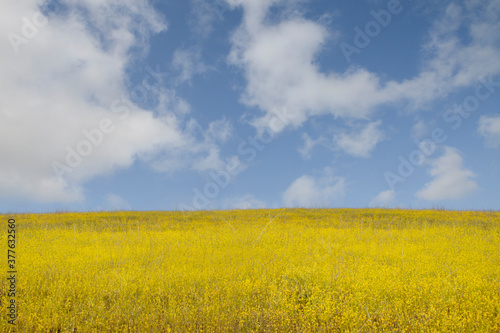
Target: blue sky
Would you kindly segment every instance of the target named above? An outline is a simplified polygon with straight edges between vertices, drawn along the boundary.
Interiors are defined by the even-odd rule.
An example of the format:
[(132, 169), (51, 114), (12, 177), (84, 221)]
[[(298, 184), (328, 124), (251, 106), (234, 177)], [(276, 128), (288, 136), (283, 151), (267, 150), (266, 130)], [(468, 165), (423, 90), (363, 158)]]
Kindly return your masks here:
[(211, 0), (105, 0), (59, 1), (27, 0), (0, 3), (1, 61), (0, 92), (0, 212), (46, 212), (60, 210), (171, 210), (297, 207), (383, 207), (473, 209), (500, 209), (500, 2), (491, 0), (433, 1)]

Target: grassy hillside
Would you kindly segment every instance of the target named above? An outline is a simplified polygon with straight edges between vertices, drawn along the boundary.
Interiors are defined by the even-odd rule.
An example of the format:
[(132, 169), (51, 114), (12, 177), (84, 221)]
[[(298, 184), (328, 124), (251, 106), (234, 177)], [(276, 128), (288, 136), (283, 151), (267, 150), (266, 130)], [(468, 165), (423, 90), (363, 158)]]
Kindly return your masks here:
[[(8, 218), (16, 219), (17, 290), (18, 318), (16, 325), (8, 324), (6, 318), (8, 281), (2, 278), (1, 287), (2, 316), (0, 331), (37, 332), (333, 332), (406, 331), (491, 332), (500, 330), (500, 212), (458, 212), (368, 209), (364, 210), (334, 209), (280, 209), (200, 212), (135, 212), (39, 214), (0, 216), (6, 227)], [(7, 253), (7, 233), (6, 228), (0, 235), (0, 245)], [(7, 272), (7, 257), (1, 267)]]

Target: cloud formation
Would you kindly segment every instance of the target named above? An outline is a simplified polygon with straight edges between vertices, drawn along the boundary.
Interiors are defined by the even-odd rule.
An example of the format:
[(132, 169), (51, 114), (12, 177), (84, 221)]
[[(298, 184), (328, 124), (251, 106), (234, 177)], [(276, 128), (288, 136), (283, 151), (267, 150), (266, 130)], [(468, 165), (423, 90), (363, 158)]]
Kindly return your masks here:
[(391, 206), (394, 202), (395, 198), (395, 191), (391, 190), (387, 190), (380, 193), (370, 202), (370, 206), (373, 207), (387, 207)]
[[(422, 47), (423, 55), (421, 71), (417, 75), (400, 81), (385, 79), (367, 69), (357, 66), (351, 66), (344, 72), (322, 72), (315, 59), (333, 33), (321, 24), (304, 18), (292, 9), (301, 1), (281, 1), (227, 0), (234, 6), (242, 6), (244, 13), (243, 23), (232, 36), (232, 48), (228, 62), (243, 69), (247, 83), (242, 98), (243, 103), (252, 107), (258, 107), (264, 114), (256, 116), (252, 123), (258, 128), (266, 126), (276, 109), (286, 106), (295, 117), (290, 126), (296, 128), (312, 117), (329, 114), (336, 118), (367, 119), (372, 118), (381, 106), (401, 105), (411, 110), (425, 108), (438, 99), (446, 97), (451, 93), (474, 84), (481, 76), (500, 74), (500, 49), (498, 45), (500, 38), (499, 19), (500, 9), (497, 1), (486, 1), (482, 6), (471, 2), (466, 5), (474, 8), (469, 13), (456, 3), (448, 5), (441, 17), (437, 19), (427, 37), (427, 41)], [(470, 40), (465, 42), (458, 37), (459, 31), (465, 28), (470, 32)], [(281, 15), (271, 17), (271, 8), (280, 8)]]
[(130, 205), (124, 198), (117, 194), (113, 193), (107, 193), (105, 196), (104, 201), (104, 205), (103, 209), (115, 211), (116, 210), (127, 210), (132, 209)]
[[(144, 67), (144, 78), (136, 87), (130, 87), (127, 71), (129, 65), (147, 52), (149, 36), (166, 31), (168, 25), (147, 0), (84, 0), (77, 3), (66, 1), (46, 2), (34, 0), (0, 2), (0, 35), (9, 37), (0, 40), (0, 52), (3, 58), (0, 64), (0, 149), (2, 156), (0, 163), (0, 195), (49, 202), (71, 202), (84, 200), (83, 184), (93, 177), (131, 166), (137, 158), (144, 158), (153, 163), (159, 163), (155, 156), (189, 147), (179, 158), (195, 159), (213, 155), (215, 144), (193, 137), (194, 122), (187, 118), (189, 106), (163, 86), (165, 73), (157, 68)], [(193, 71), (187, 64), (179, 63), (183, 79), (187, 80)], [(153, 111), (144, 106), (158, 100), (158, 109)], [(181, 167), (187, 163), (179, 159), (174, 166)]]
[(432, 177), (433, 175), (433, 180), (425, 185), (423, 189), (415, 194), (418, 198), (430, 201), (437, 201), (451, 199), (458, 199), (463, 198), (471, 194), (479, 188), (473, 179), (476, 177), (474, 173), (463, 166), (463, 161), (459, 151), (451, 147), (445, 147), (443, 155), (430, 163), (432, 167), (429, 172)]
[(230, 198), (223, 200), (222, 206), (226, 209), (253, 209), (266, 208), (267, 204), (263, 201), (258, 199), (254, 196), (250, 194), (246, 194), (246, 195), (238, 197)]
[(350, 133), (342, 133), (334, 136), (334, 141), (338, 148), (353, 156), (366, 158), (370, 156), (371, 151), (375, 148), (378, 143), (384, 139), (384, 133), (378, 128), (382, 121), (377, 121), (368, 124), (365, 128), (360, 131), (354, 131)]
[(481, 116), (479, 122), (478, 131), (480, 135), (484, 138), (487, 146), (491, 148), (495, 148), (500, 146), (500, 115), (493, 115), (491, 116)]
[(177, 72), (178, 70), (178, 76), (176, 82), (177, 84), (181, 84), (186, 82), (191, 84), (191, 80), (194, 76), (198, 74), (202, 74), (209, 69), (203, 62), (201, 58), (201, 51), (195, 47), (191, 49), (180, 49), (174, 52), (173, 58), (172, 65)]
[(283, 203), (288, 207), (330, 207), (345, 196), (345, 178), (334, 176), (332, 170), (326, 168), (323, 175), (316, 177), (308, 175), (304, 175), (296, 179), (285, 191), (283, 195)]

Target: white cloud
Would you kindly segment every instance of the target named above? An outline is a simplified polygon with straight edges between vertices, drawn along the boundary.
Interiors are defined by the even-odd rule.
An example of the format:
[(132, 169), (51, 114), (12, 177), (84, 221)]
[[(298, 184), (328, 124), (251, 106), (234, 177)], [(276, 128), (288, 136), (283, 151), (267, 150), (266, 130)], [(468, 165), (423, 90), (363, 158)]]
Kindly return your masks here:
[(429, 135), (429, 126), (423, 120), (419, 120), (414, 123), (414, 124), (411, 130), (411, 138), (414, 140), (421, 140), (427, 136)]
[(192, 11), (194, 19), (192, 19), (190, 23), (195, 34), (204, 38), (209, 36), (213, 30), (214, 24), (218, 21), (222, 20), (225, 12), (229, 9), (227, 3), (223, 0), (191, 0)]
[(387, 207), (394, 203), (395, 197), (395, 192), (392, 190), (388, 190), (380, 193), (370, 202), (370, 206), (375, 207)]
[[(41, 0), (0, 2), (0, 35), (12, 38), (0, 38), (0, 51), (2, 58), (0, 65), (0, 108), (0, 196), (19, 197), (25, 200), (72, 202), (84, 199), (82, 185), (91, 178), (130, 166), (138, 158), (147, 158), (153, 163), (158, 161), (153, 157), (160, 153), (160, 157), (182, 149), (202, 158), (211, 153), (215, 144), (195, 139), (184, 119), (189, 112), (189, 106), (167, 90), (151, 87), (163, 79), (163, 74), (144, 68), (144, 85), (128, 88), (127, 67), (136, 60), (139, 52), (147, 52), (149, 35), (166, 30), (167, 24), (145, 0), (85, 0), (77, 3), (64, 1), (66, 10), (48, 14), (48, 23), (38, 11)], [(79, 145), (85, 156), (59, 178), (55, 175), (53, 162), (67, 165), (68, 149), (78, 150)], [(81, 142), (90, 142), (83, 131), (95, 131), (104, 119), (109, 119), (110, 133), (94, 136), (95, 144), (90, 145)], [(141, 107), (156, 99), (159, 103), (157, 117), (152, 111)], [(36, 30), (23, 29), (23, 16), (38, 25)], [(174, 164), (182, 167), (186, 162), (178, 159)], [(196, 150), (185, 149), (195, 146)]]
[(237, 197), (224, 200), (223, 205), (224, 209), (254, 209), (265, 208), (267, 207), (265, 202), (261, 200), (256, 199), (253, 195), (249, 194), (248, 194), (241, 197)]
[(209, 124), (209, 127), (205, 134), (208, 141), (224, 142), (231, 137), (233, 130), (232, 124), (225, 118), (220, 119)]
[(202, 171), (213, 170), (221, 170), (224, 168), (225, 164), (220, 158), (220, 150), (217, 146), (213, 146), (210, 150), (208, 155), (204, 158), (199, 160), (194, 163), (193, 168), (196, 170)]
[(345, 180), (341, 177), (335, 177), (330, 169), (326, 168), (323, 176), (317, 177), (308, 175), (304, 175), (295, 180), (285, 191), (283, 197), (284, 204), (289, 207), (293, 206), (304, 207), (330, 207), (345, 196)]
[(123, 198), (120, 196), (114, 193), (107, 193), (105, 197), (105, 209), (112, 210), (127, 210), (131, 208), (130, 204)]
[(152, 168), (159, 172), (173, 173), (181, 169), (190, 167), (194, 170), (202, 172), (212, 170), (223, 171), (229, 163), (238, 163), (242, 165), (236, 155), (223, 160), (221, 156), (221, 150), (219, 145), (225, 142), (232, 136), (233, 130), (232, 124), (225, 118), (210, 122), (207, 129), (203, 129), (196, 120), (190, 119), (186, 124), (185, 132), (186, 134), (186, 141), (184, 145), (170, 149), (162, 154), (153, 154), (146, 159), (151, 161)]
[(322, 139), (315, 140), (310, 137), (307, 133), (303, 133), (302, 135), (303, 145), (297, 149), (300, 154), (304, 159), (308, 159), (311, 157), (311, 153), (314, 147), (319, 144), (322, 140)]
[(358, 132), (353, 132), (349, 134), (344, 133), (340, 134), (334, 136), (334, 140), (336, 145), (347, 153), (354, 156), (358, 157), (362, 157), (366, 158), (370, 156), (371, 151), (375, 148), (378, 143), (384, 139), (384, 134), (378, 127), (381, 123), (381, 121), (377, 121), (368, 124), (365, 128)]
[[(155, 120), (150, 113), (138, 108), (131, 111), (128, 117), (117, 126), (117, 116), (109, 110), (114, 100), (125, 95), (125, 68), (129, 58), (128, 50), (151, 32), (165, 29), (165, 25), (144, 2), (125, 1), (122, 5), (111, 1), (89, 1), (80, 3), (90, 11), (85, 15), (69, 3), (66, 16), (51, 15), (47, 24), (31, 34), (22, 31), (23, 18), (44, 17), (38, 13), (38, 0), (18, 2), (1, 2), (0, 7), (0, 34), (16, 33), (12, 43), (5, 37), (0, 45), (3, 60), (1, 64), (0, 93), (4, 111), (0, 116), (0, 151), (3, 157), (0, 163), (0, 195), (19, 195), (45, 201), (71, 201), (83, 199), (81, 181), (116, 167), (127, 167), (137, 153), (153, 149), (156, 144), (178, 144), (183, 139), (177, 128)], [(71, 173), (66, 181), (60, 181), (55, 177), (51, 165), (52, 161), (65, 161), (66, 146), (74, 147), (83, 139), (82, 130), (91, 130), (99, 126), (99, 122), (106, 117), (115, 122), (116, 130), (85, 159), (78, 171)], [(138, 31), (138, 26), (130, 21), (132, 16), (144, 23), (148, 31)], [(26, 43), (17, 44), (16, 40), (30, 36)], [(105, 18), (111, 11), (119, 13)], [(96, 29), (90, 32), (89, 25)]]
[(475, 174), (463, 166), (463, 161), (458, 150), (451, 147), (445, 147), (444, 154), (436, 160), (429, 162), (432, 166), (429, 174), (435, 178), (425, 185), (423, 189), (416, 193), (416, 197), (431, 201), (436, 201), (450, 199), (459, 199), (465, 197), (479, 188), (473, 178), (475, 178)]
[[(359, 118), (363, 118), (369, 115), (374, 101), (378, 103), (388, 101), (388, 95), (379, 90), (379, 79), (361, 68), (344, 75), (320, 73), (314, 61), (314, 56), (320, 49), (328, 34), (325, 28), (316, 23), (298, 18), (293, 18), (274, 25), (266, 25), (260, 22), (254, 27), (258, 18), (250, 15), (260, 15), (245, 7), (246, 21), (252, 21), (250, 28), (241, 28), (232, 38), (233, 48), (229, 58), (231, 63), (245, 68), (248, 84), (242, 101), (249, 106), (257, 106), (266, 112), (266, 115), (255, 120), (254, 124), (258, 127), (268, 126), (274, 111), (286, 105), (288, 112), (294, 116), (290, 124), (297, 127), (311, 116), (330, 113), (336, 116)], [(246, 7), (253, 7), (247, 3)]]
[(173, 56), (172, 65), (175, 70), (179, 72), (177, 79), (177, 84), (181, 84), (186, 82), (190, 84), (193, 76), (204, 73), (210, 68), (205, 65), (201, 59), (201, 54), (200, 49), (194, 48), (192, 49), (180, 49), (175, 51)]
[[(414, 78), (397, 83), (392, 82), (388, 84), (395, 94), (408, 101), (414, 109), (425, 107), (434, 100), (448, 96), (452, 92), (476, 83), (479, 78), (489, 75), (500, 73), (500, 64), (497, 60), (500, 56), (500, 50), (498, 46), (500, 39), (500, 27), (499, 23), (500, 7), (494, 4), (495, 0), (483, 1), (484, 7), (471, 12), (464, 11), (461, 6), (455, 3), (450, 4), (443, 15), (437, 19), (428, 35), (428, 42), (423, 45), (423, 49), (426, 60), (421, 73)], [(464, 44), (459, 37), (459, 31), (464, 28), (470, 29), (470, 42)]]
[(363, 127), (362, 125), (351, 125), (352, 128), (347, 130), (339, 130), (339, 133), (333, 136), (333, 142), (324, 135), (320, 135), (316, 140), (312, 138), (307, 134), (303, 132), (302, 137), (303, 143), (297, 150), (304, 159), (309, 159), (311, 156), (312, 150), (318, 145), (334, 150), (340, 149), (353, 156), (358, 157), (368, 158), (373, 150), (375, 149), (376, 145), (385, 139), (385, 133), (378, 128), (381, 124), (381, 120), (369, 123)]
[[(301, 1), (276, 1), (234, 0), (228, 2), (235, 6), (242, 6), (244, 11), (244, 21), (232, 37), (232, 49), (228, 59), (231, 64), (241, 67), (244, 71), (247, 83), (242, 99), (246, 105), (260, 108), (265, 114), (253, 120), (255, 127), (267, 127), (275, 110), (285, 106), (294, 117), (289, 126), (298, 127), (311, 117), (326, 114), (344, 118), (367, 119), (382, 105), (404, 104), (415, 110), (425, 107), (437, 99), (445, 97), (454, 91), (472, 85), (482, 76), (500, 73), (500, 51), (498, 45), (500, 34), (498, 19), (500, 10), (493, 0), (488, 1), (485, 9), (479, 9), (465, 16), (457, 4), (450, 4), (445, 13), (437, 20), (428, 36), (428, 41), (423, 47), (425, 57), (421, 72), (414, 77), (399, 82), (392, 80), (382, 81), (378, 75), (362, 68), (351, 66), (345, 73), (321, 72), (316, 62), (317, 56), (332, 33), (320, 24), (299, 16), (292, 8)], [(459, 32), (464, 26), (471, 30), (471, 40), (466, 45), (458, 38)], [(284, 14), (273, 20), (268, 15), (272, 6), (279, 6)]]
[(480, 135), (484, 138), (487, 146), (493, 148), (500, 147), (500, 115), (494, 115), (492, 116), (481, 116), (479, 122), (478, 131)]

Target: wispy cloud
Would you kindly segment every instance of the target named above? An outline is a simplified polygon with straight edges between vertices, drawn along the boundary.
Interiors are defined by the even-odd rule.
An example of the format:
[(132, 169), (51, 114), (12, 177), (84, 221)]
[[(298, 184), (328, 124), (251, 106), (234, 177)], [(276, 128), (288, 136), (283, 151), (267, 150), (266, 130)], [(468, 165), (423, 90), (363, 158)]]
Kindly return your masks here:
[(196, 48), (192, 48), (190, 49), (181, 49), (174, 52), (172, 64), (174, 70), (178, 72), (178, 75), (176, 80), (176, 84), (188, 83), (191, 84), (191, 79), (196, 75), (205, 73), (209, 68), (202, 60), (201, 53), (200, 49)]
[(323, 139), (319, 139), (315, 140), (310, 137), (307, 133), (303, 133), (302, 136), (303, 143), (298, 149), (298, 151), (303, 158), (306, 159), (310, 159), (311, 157), (312, 151), (314, 147), (323, 142)]
[(383, 131), (379, 129), (381, 121), (378, 121), (367, 124), (361, 131), (354, 130), (350, 133), (342, 133), (334, 136), (334, 144), (339, 148), (343, 150), (347, 153), (354, 156), (366, 158), (369, 157), (372, 151), (380, 141), (384, 140), (385, 136)]
[(192, 29), (196, 36), (200, 36), (204, 38), (208, 37), (212, 32), (215, 24), (220, 21), (223, 20), (225, 12), (229, 9), (229, 4), (227, 4), (225, 0), (191, 0), (191, 5), (193, 16), (190, 22)]
[(127, 210), (131, 209), (131, 206), (124, 198), (117, 194), (113, 193), (109, 193), (105, 195), (105, 199), (104, 203), (105, 205), (104, 209), (111, 210)]
[(370, 203), (371, 208), (372, 207), (389, 207), (394, 204), (395, 196), (395, 191), (391, 190), (387, 190), (380, 193), (374, 198), (372, 200)]
[(246, 195), (239, 197), (225, 199), (222, 204), (223, 208), (230, 209), (251, 209), (266, 208), (267, 206), (265, 202), (256, 198), (250, 194), (246, 194)]
[(479, 122), (478, 131), (480, 135), (484, 138), (487, 146), (491, 148), (495, 148), (500, 146), (500, 115), (493, 115), (491, 116), (481, 116)]

